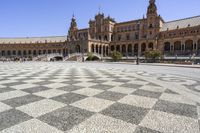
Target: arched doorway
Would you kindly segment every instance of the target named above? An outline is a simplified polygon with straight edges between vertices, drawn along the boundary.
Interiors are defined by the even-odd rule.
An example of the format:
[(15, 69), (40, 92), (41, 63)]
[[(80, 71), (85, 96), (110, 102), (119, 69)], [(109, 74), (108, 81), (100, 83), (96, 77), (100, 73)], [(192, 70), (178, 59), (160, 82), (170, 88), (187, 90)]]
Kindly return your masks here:
[(153, 43), (149, 43), (148, 46), (149, 49), (152, 50), (154, 49), (154, 44)]
[(116, 51), (120, 52), (120, 45), (117, 45), (116, 47)]
[(96, 53), (98, 53), (98, 45), (96, 45)]
[(114, 45), (111, 46), (111, 51), (114, 51), (115, 49)]
[(185, 43), (185, 50), (188, 51), (193, 51), (193, 41), (191, 40), (187, 40)]
[(200, 55), (200, 39), (198, 40), (197, 49), (197, 55)]
[(80, 45), (76, 45), (76, 52), (79, 53), (81, 52)]
[(102, 54), (102, 46), (100, 44), (99, 49), (99, 54)]
[(106, 55), (110, 54), (109, 53), (109, 48), (110, 47), (106, 46)]
[(106, 48), (107, 47), (103, 46), (103, 56), (105, 56), (106, 52)]
[(93, 43), (91, 46), (91, 52), (94, 53), (95, 52), (94, 45)]
[(129, 44), (128, 47), (128, 55), (131, 56), (132, 54), (132, 44)]
[(138, 48), (139, 48), (138, 44), (135, 44), (134, 47), (134, 55), (138, 55)]
[(126, 56), (126, 45), (122, 45), (122, 55), (125, 56)]
[(181, 51), (181, 42), (180, 41), (176, 41), (174, 44), (174, 51)]
[(165, 52), (169, 52), (170, 50), (170, 42), (165, 42), (164, 45), (164, 50)]
[(146, 50), (146, 44), (144, 42), (141, 46), (141, 51), (143, 55)]

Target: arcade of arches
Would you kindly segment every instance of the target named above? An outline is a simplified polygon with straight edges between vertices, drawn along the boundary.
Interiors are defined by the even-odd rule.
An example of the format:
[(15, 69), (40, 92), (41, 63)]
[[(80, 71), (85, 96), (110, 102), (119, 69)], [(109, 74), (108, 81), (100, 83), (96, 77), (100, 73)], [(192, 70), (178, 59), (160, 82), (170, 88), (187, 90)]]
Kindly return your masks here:
[(105, 45), (93, 44), (91, 46), (91, 52), (93, 53), (100, 54), (104, 56), (108, 56), (109, 52), (109, 46)]
[(194, 52), (198, 52), (199, 54), (200, 50), (200, 38), (198, 41), (194, 41), (194, 40), (189, 39), (184, 41), (180, 41), (168, 42), (170, 41), (164, 42), (164, 48), (163, 48), (165, 53), (172, 52), (170, 53), (176, 52), (174, 53), (179, 53), (192, 54)]
[(122, 53), (123, 56), (133, 56), (138, 55), (138, 53), (141, 55), (143, 55), (145, 51), (150, 50), (155, 48), (154, 44), (152, 43), (142, 43), (140, 46), (137, 42), (136, 44), (130, 44), (124, 45), (126, 44), (120, 45), (111, 45), (110, 50), (113, 51), (115, 50)]

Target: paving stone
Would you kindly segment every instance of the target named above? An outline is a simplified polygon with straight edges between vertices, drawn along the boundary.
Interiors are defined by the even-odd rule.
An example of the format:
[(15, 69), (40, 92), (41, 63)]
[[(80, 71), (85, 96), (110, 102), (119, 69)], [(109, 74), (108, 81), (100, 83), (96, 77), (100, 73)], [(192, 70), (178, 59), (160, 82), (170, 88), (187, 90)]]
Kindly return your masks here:
[(155, 105), (153, 108), (154, 110), (158, 110), (161, 111), (175, 114), (180, 115), (186, 116), (189, 117), (196, 118), (197, 120), (198, 116), (197, 111), (197, 107), (193, 105), (184, 104), (178, 103), (168, 102), (170, 101), (159, 100)]
[(42, 100), (44, 98), (34, 95), (26, 95), (24, 96), (15, 98), (9, 99), (2, 101), (4, 103), (11, 106), (12, 107), (17, 107), (27, 104), (38, 101)]
[(99, 98), (113, 101), (117, 101), (121, 99), (125, 96), (127, 96), (125, 94), (108, 91), (104, 91), (106, 92), (103, 92), (95, 96), (95, 97)]
[(0, 131), (4, 129), (20, 123), (28, 120), (32, 118), (32, 117), (18, 110), (12, 109), (11, 110), (5, 111), (0, 113)]
[(67, 104), (70, 104), (83, 99), (87, 97), (86, 96), (74, 93), (68, 93), (66, 94), (60, 95), (56, 97), (50, 98), (53, 100)]
[(162, 93), (158, 92), (155, 92), (144, 90), (139, 89), (139, 90), (134, 91), (133, 94), (136, 95), (148, 97), (153, 98), (159, 98), (160, 97)]
[(70, 129), (74, 126), (82, 122), (89, 117), (93, 115), (93, 113), (82, 109), (70, 106), (65, 106), (67, 107), (61, 108), (59, 109), (44, 115), (39, 117), (38, 119), (46, 123), (47, 123), (52, 126), (55, 127), (60, 130), (65, 131)]
[(120, 119), (129, 123), (136, 124), (137, 126), (140, 122), (145, 116), (148, 112), (149, 110), (144, 108), (132, 106), (124, 104), (118, 103), (116, 103), (112, 105), (108, 108), (102, 111), (101, 113), (108, 116), (118, 119)]

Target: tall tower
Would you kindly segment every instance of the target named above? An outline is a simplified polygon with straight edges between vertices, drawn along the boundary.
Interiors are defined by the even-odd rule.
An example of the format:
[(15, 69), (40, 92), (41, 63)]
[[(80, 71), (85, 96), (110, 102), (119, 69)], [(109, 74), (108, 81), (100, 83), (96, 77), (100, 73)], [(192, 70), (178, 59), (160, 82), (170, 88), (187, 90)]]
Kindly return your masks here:
[(70, 27), (68, 33), (68, 39), (71, 40), (76, 40), (77, 38), (77, 33), (78, 29), (76, 21), (74, 14), (73, 15), (71, 21)]
[(158, 16), (157, 11), (157, 7), (155, 3), (155, 0), (150, 0), (149, 3), (149, 4), (147, 12), (147, 17), (154, 17)]
[(157, 34), (159, 31), (160, 23), (159, 19), (160, 17), (158, 16), (156, 2), (155, 4), (155, 0), (149, 0), (149, 5), (147, 11), (147, 20), (148, 30), (148, 34), (147, 34), (149, 39), (151, 39), (156, 38)]

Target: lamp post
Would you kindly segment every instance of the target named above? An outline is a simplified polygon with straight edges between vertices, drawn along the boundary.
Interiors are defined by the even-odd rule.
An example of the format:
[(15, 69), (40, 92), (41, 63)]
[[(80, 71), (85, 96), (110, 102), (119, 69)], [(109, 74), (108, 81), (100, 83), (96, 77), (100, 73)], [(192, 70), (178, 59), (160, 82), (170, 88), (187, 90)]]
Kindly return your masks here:
[[(140, 60), (139, 57), (140, 56), (139, 53), (139, 42), (138, 44), (138, 49), (137, 56), (136, 65), (139, 65)], [(140, 40), (140, 22), (137, 23), (138, 29), (139, 32), (138, 33), (138, 40)]]

